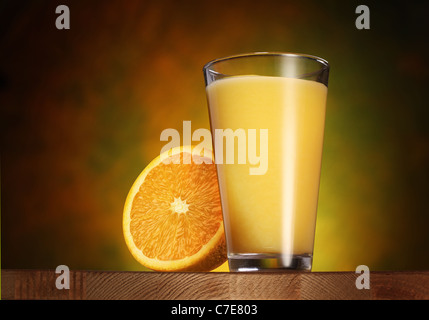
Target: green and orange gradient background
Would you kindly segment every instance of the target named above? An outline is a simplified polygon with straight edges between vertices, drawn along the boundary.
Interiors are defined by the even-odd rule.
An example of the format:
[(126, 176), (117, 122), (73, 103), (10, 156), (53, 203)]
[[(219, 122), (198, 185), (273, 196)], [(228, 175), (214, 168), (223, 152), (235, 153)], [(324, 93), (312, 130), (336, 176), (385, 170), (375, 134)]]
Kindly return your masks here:
[[(129, 253), (122, 235), (122, 211), (127, 192), (142, 169), (158, 154), (165, 143), (159, 140), (161, 131), (168, 128), (182, 129), (183, 120), (191, 120), (193, 129), (209, 127), (202, 66), (209, 60), (228, 55), (256, 51), (281, 51), (306, 53), (324, 57), (331, 64), (323, 161), (313, 271), (348, 271), (363, 263), (373, 270), (412, 270), (429, 268), (429, 110), (427, 94), (429, 86), (428, 4), (423, 2), (367, 1), (178, 1), (17, 1), (7, 0), (0, 5), (1, 195), (1, 268), (54, 268), (62, 263), (72, 269), (123, 270), (144, 270)], [(62, 4), (68, 5), (71, 13), (71, 30), (55, 29), (55, 8)], [(355, 7), (366, 3), (370, 9), (371, 30), (357, 30)]]

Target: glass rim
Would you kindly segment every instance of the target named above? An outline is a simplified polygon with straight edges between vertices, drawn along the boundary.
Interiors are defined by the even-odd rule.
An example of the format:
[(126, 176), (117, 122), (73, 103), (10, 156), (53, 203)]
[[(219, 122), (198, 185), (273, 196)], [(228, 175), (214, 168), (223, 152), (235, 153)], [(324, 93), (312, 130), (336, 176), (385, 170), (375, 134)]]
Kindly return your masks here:
[(274, 52), (255, 52), (245, 53), (227, 56), (215, 59), (210, 61), (204, 65), (203, 70), (205, 72), (207, 71), (213, 74), (223, 75), (223, 73), (218, 72), (210, 68), (212, 66), (218, 63), (242, 58), (247, 58), (255, 56), (266, 56), (264, 57), (273, 56), (282, 56), (300, 58), (304, 58), (316, 61), (322, 65), (321, 70), (329, 70), (330, 66), (328, 61), (320, 57), (314, 55), (298, 53), (288, 52), (278, 52), (272, 51)]

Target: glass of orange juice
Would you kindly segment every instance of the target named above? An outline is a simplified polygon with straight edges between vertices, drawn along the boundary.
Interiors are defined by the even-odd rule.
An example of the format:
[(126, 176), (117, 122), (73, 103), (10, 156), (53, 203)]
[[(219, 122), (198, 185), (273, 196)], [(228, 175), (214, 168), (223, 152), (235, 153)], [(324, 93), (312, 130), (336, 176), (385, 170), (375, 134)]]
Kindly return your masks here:
[(251, 53), (213, 60), (204, 66), (204, 72), (214, 150), (223, 214), (230, 271), (271, 271), (294, 270), (311, 271), (323, 144), (329, 65), (324, 59), (312, 55), (285, 53)]

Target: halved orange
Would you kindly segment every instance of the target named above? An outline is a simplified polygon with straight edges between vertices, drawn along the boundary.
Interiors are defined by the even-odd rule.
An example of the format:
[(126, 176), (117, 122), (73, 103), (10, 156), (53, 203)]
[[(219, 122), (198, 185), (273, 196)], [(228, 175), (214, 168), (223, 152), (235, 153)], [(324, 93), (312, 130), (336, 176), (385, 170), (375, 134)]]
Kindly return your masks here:
[(153, 160), (142, 172), (132, 186), (126, 200), (123, 216), (123, 230), (126, 243), (134, 258), (144, 266), (153, 270), (162, 271), (211, 271), (226, 261), (226, 248), (219, 191), (216, 170), (212, 153), (210, 158), (206, 157), (196, 148), (189, 146), (183, 146), (168, 150)]

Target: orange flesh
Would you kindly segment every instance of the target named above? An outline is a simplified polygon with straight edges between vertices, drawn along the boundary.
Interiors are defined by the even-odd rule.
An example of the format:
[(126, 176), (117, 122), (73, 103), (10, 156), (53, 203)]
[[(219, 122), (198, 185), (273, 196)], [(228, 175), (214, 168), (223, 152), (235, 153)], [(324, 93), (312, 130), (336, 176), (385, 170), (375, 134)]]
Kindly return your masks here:
[[(135, 197), (132, 206), (130, 216), (130, 231), (136, 245), (146, 257), (165, 261), (181, 259), (195, 254), (214, 237), (222, 222), (222, 213), (217, 180), (215, 164), (194, 164), (183, 164), (183, 156), (190, 157), (189, 153), (182, 153), (172, 157), (180, 157), (181, 164), (167, 164), (161, 163), (149, 172)], [(180, 210), (174, 210), (172, 204), (176, 202), (187, 204)]]

